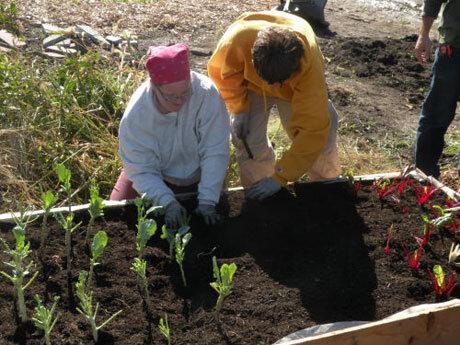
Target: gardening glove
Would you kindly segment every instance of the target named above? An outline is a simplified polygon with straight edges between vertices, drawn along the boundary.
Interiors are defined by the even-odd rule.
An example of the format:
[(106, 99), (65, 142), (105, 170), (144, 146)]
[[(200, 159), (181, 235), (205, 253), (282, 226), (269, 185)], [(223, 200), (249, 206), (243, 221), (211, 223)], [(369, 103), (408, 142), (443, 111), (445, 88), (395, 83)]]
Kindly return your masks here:
[(220, 214), (218, 214), (215, 208), (216, 207), (212, 205), (200, 204), (194, 211), (194, 213), (202, 217), (206, 225), (210, 225), (212, 226), (216, 225), (221, 222), (222, 218)]
[(173, 201), (167, 205), (165, 215), (165, 222), (168, 229), (178, 229), (182, 224), (185, 219), (186, 219), (187, 213), (184, 207), (182, 207), (180, 203), (176, 200)]
[(233, 114), (232, 113), (231, 125), (236, 136), (240, 139), (245, 139), (248, 133), (248, 131), (249, 113), (245, 112), (237, 115)]
[(260, 180), (245, 190), (245, 194), (248, 199), (258, 200), (262, 200), (273, 195), (283, 187), (271, 177), (267, 177)]

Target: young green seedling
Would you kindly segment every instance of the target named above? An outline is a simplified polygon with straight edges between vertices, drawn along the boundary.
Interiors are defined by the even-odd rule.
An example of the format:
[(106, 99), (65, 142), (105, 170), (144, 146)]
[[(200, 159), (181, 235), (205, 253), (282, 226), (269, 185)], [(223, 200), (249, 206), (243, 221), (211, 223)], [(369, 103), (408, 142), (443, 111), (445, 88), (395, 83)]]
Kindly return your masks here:
[(169, 345), (171, 344), (170, 331), (167, 314), (165, 314), (165, 318), (163, 321), (163, 318), (160, 318), (159, 324), (158, 326), (162, 334), (166, 337), (167, 341), (167, 344)]
[(138, 222), (136, 226), (138, 230), (136, 240), (136, 248), (138, 253), (138, 257), (142, 259), (142, 254), (145, 247), (150, 238), (154, 235), (157, 229), (157, 224), (155, 220), (146, 217), (151, 213), (155, 216), (161, 215), (164, 211), (164, 208), (160, 206), (155, 206), (151, 207), (145, 212), (144, 212), (146, 205), (150, 205), (150, 200), (139, 197), (135, 199), (135, 204), (137, 208)]
[(61, 185), (61, 189), (66, 195), (67, 193), (68, 212), (71, 213), (71, 197), (72, 197), (70, 180), (71, 178), (71, 172), (64, 166), (65, 165), (61, 163), (57, 165), (57, 174)]
[(139, 278), (140, 277), (141, 278), (144, 286), (145, 295), (145, 299), (147, 307), (148, 313), (150, 313), (151, 309), (150, 297), (148, 287), (148, 282), (146, 276), (146, 261), (138, 258), (134, 258), (134, 261), (130, 269), (136, 272)]
[(65, 243), (66, 247), (67, 265), (67, 274), (70, 278), (71, 274), (71, 234), (82, 224), (80, 222), (74, 226), (73, 224), (74, 214), (70, 212), (65, 218), (62, 213), (56, 213), (55, 218), (57, 221), (65, 231)]
[(91, 286), (93, 272), (94, 266), (100, 264), (95, 261), (102, 255), (105, 248), (107, 244), (108, 240), (106, 232), (102, 231), (100, 231), (94, 236), (91, 248), (91, 252), (92, 256), (90, 260), (90, 269), (88, 278), (87, 283), (87, 289), (89, 290)]
[(222, 304), (224, 300), (227, 296), (231, 294), (233, 286), (232, 285), (233, 277), (237, 269), (236, 263), (224, 264), (219, 268), (217, 264), (217, 260), (214, 255), (212, 259), (213, 269), (213, 275), (216, 281), (210, 283), (211, 287), (215, 289), (219, 295), (218, 299), (216, 303), (216, 310), (218, 314)]
[(75, 309), (86, 318), (91, 326), (93, 338), (96, 344), (98, 340), (98, 331), (108, 324), (112, 319), (122, 312), (122, 309), (110, 316), (102, 325), (97, 326), (96, 322), (96, 318), (99, 306), (98, 302), (93, 313), (92, 297), (93, 299), (93, 291), (86, 291), (86, 283), (87, 273), (86, 271), (82, 271), (79, 276), (78, 282), (75, 284), (76, 288), (76, 294), (80, 301), (80, 306)]
[(53, 321), (53, 315), (55, 311), (56, 306), (60, 298), (59, 296), (54, 296), (54, 301), (52, 306), (49, 310), (44, 306), (42, 305), (42, 301), (37, 293), (34, 298), (38, 305), (34, 309), (34, 313), (32, 319), (36, 327), (42, 329), (44, 332), (46, 345), (51, 345), (50, 338), (50, 334), (53, 328), (61, 315), (59, 312)]
[(58, 195), (53, 194), (50, 190), (49, 190), (45, 192), (43, 191), (41, 186), (40, 185), (41, 194), (41, 198), (43, 206), (44, 213), (43, 214), (41, 232), (40, 246), (39, 249), (40, 256), (42, 256), (44, 244), (46, 240), (47, 236), (47, 220), (51, 209), (56, 203), (58, 199)]
[(99, 195), (99, 187), (96, 185), (94, 177), (90, 181), (90, 197), (89, 208), (88, 210), (90, 215), (90, 219), (87, 228), (85, 239), (85, 243), (88, 244), (89, 237), (91, 232), (92, 226), (96, 218), (100, 217), (104, 215), (103, 208), (106, 206), (102, 199)]
[(189, 242), (192, 236), (193, 235), (189, 232), (183, 236), (179, 233), (176, 234), (175, 239), (175, 250), (176, 256), (175, 254), (176, 262), (178, 263), (180, 270), (183, 282), (185, 287), (187, 287), (187, 285), (185, 275), (183, 268), (183, 262), (185, 255), (185, 248), (186, 246)]
[(389, 233), (388, 233), (386, 245), (384, 249), (386, 254), (389, 255), (390, 253), (389, 243), (393, 232), (394, 230), (394, 224), (392, 224), (389, 230)]
[(168, 241), (169, 245), (169, 254), (172, 259), (174, 251), (176, 244), (175, 246), (175, 241), (176, 235), (177, 233), (183, 236), (190, 230), (190, 226), (188, 224), (190, 218), (188, 218), (181, 226), (179, 229), (168, 229), (165, 224), (162, 227), (162, 232), (161, 239), (165, 239)]
[(4, 239), (0, 238), (0, 241), (5, 248), (4, 252), (12, 258), (10, 262), (3, 262), (8, 266), (10, 266), (12, 270), (12, 274), (10, 275), (2, 271), (0, 273), (11, 281), (14, 287), (14, 297), (16, 298), (18, 307), (19, 314), (23, 323), (27, 322), (27, 312), (24, 297), (24, 292), (37, 276), (39, 272), (37, 271), (25, 285), (23, 285), (24, 279), (30, 272), (30, 269), (33, 264), (33, 259), (24, 268), (25, 260), (32, 251), (30, 249), (30, 243), (25, 244), (25, 226), (23, 222), (22, 224), (17, 224), (12, 230), (15, 237), (16, 243), (15, 249), (10, 249), (10, 248)]

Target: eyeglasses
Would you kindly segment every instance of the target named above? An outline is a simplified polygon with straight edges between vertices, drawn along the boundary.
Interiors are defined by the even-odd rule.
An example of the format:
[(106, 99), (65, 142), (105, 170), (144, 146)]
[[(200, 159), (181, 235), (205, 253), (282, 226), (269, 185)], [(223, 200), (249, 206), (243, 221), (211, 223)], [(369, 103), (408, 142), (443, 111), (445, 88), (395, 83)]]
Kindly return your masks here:
[(191, 94), (191, 89), (181, 95), (177, 96), (178, 95), (173, 95), (165, 93), (162, 90), (160, 86), (155, 86), (155, 87), (159, 92), (165, 101), (173, 103), (178, 101), (181, 100), (182, 100), (186, 101)]

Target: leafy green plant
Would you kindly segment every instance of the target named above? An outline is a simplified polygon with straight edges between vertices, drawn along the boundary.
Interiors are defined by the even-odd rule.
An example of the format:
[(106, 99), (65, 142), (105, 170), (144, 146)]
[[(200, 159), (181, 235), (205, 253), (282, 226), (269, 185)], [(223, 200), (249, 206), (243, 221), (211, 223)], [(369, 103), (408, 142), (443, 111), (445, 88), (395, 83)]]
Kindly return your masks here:
[(65, 240), (66, 252), (67, 262), (66, 267), (68, 276), (71, 276), (71, 263), (72, 259), (71, 254), (71, 236), (74, 231), (80, 226), (82, 222), (80, 222), (75, 225), (73, 225), (74, 214), (72, 213), (68, 214), (65, 218), (62, 213), (58, 212), (54, 216), (57, 221), (64, 230), (65, 232)]
[(94, 236), (91, 248), (91, 254), (92, 256), (90, 260), (90, 269), (87, 281), (87, 289), (90, 289), (92, 280), (94, 266), (100, 264), (95, 261), (102, 255), (105, 248), (108, 242), (108, 238), (106, 232), (104, 231), (100, 231)]
[(160, 237), (161, 239), (165, 239), (168, 241), (169, 245), (169, 254), (172, 259), (174, 252), (176, 244), (176, 240), (175, 242), (177, 232), (180, 236), (184, 236), (190, 229), (190, 227), (188, 224), (188, 219), (187, 222), (183, 224), (182, 225), (179, 229), (168, 229), (165, 224), (162, 227), (162, 234)]
[(148, 287), (148, 282), (146, 276), (146, 261), (138, 258), (134, 258), (134, 261), (130, 269), (136, 272), (138, 276), (142, 279), (143, 284), (145, 293), (145, 299), (147, 307), (148, 312), (150, 313), (151, 309), (151, 305), (149, 292)]
[(20, 29), (19, 25), (16, 23), (17, 17), (17, 9), (16, 2), (12, 0), (9, 4), (5, 3), (4, 2), (0, 3), (0, 28), (4, 28), (8, 30), (10, 30), (16, 33), (19, 33), (19, 29)]
[(216, 311), (219, 313), (222, 304), (224, 300), (227, 296), (231, 294), (233, 286), (232, 285), (233, 277), (237, 269), (236, 263), (226, 264), (222, 264), (219, 270), (216, 257), (214, 255), (212, 259), (213, 269), (213, 275), (216, 281), (210, 283), (211, 286), (219, 295), (218, 299), (216, 303)]
[(76, 294), (80, 301), (80, 306), (75, 309), (86, 318), (90, 324), (94, 341), (97, 343), (98, 339), (98, 331), (108, 324), (112, 320), (119, 314), (123, 311), (120, 310), (110, 316), (105, 322), (98, 326), (97, 327), (96, 320), (97, 314), (99, 306), (98, 302), (93, 312), (93, 291), (87, 291), (85, 287), (86, 285), (87, 271), (82, 271), (79, 276), (78, 282), (75, 283), (76, 289)]
[(71, 179), (71, 172), (70, 170), (66, 168), (64, 164), (61, 163), (57, 165), (57, 173), (59, 181), (61, 184), (61, 188), (63, 192), (67, 194), (68, 211), (71, 212), (71, 201), (72, 195), (70, 179)]
[(59, 312), (53, 320), (53, 315), (55, 311), (58, 302), (60, 297), (55, 295), (53, 304), (51, 309), (47, 309), (43, 304), (38, 294), (33, 297), (38, 305), (34, 309), (34, 313), (32, 319), (36, 327), (42, 329), (44, 332), (46, 345), (51, 345), (50, 338), (50, 334), (56, 323), (61, 315)]
[(159, 324), (158, 326), (161, 332), (165, 337), (167, 340), (167, 344), (169, 345), (171, 344), (170, 331), (167, 314), (165, 314), (165, 318), (160, 318)]
[(136, 240), (136, 247), (138, 254), (138, 258), (142, 258), (143, 251), (148, 241), (155, 233), (157, 229), (157, 224), (155, 220), (153, 219), (145, 219), (139, 224), (137, 224), (137, 228), (138, 230)]
[(97, 186), (94, 177), (90, 181), (90, 197), (89, 208), (88, 210), (90, 215), (90, 219), (87, 228), (85, 239), (85, 242), (87, 245), (93, 224), (95, 219), (104, 215), (103, 208), (106, 206), (102, 199), (99, 195), (99, 187)]
[(183, 267), (183, 261), (185, 257), (185, 248), (189, 242), (192, 236), (193, 235), (189, 232), (188, 232), (184, 235), (182, 237), (180, 233), (176, 233), (175, 238), (175, 258), (177, 263), (178, 263), (180, 270), (182, 279), (185, 287), (187, 287), (187, 284)]
[(153, 219), (147, 218), (149, 214), (153, 213), (154, 217), (160, 215), (164, 213), (164, 208), (160, 206), (155, 206), (151, 207), (146, 211), (144, 209), (150, 205), (151, 201), (147, 199), (139, 197), (135, 199), (135, 203), (137, 210), (138, 221), (136, 227), (137, 227), (136, 248), (138, 253), (138, 257), (141, 258), (143, 250), (145, 247), (148, 241), (155, 233), (157, 229), (157, 222)]
[(43, 190), (41, 186), (40, 185), (41, 194), (41, 198), (44, 212), (43, 214), (41, 231), (40, 246), (39, 248), (40, 256), (42, 255), (44, 244), (46, 240), (47, 236), (47, 220), (51, 209), (56, 203), (58, 199), (58, 195), (53, 194), (53, 192), (49, 190), (48, 189), (45, 193)]
[(24, 285), (24, 278), (28, 275), (33, 264), (33, 259), (25, 266), (25, 260), (32, 251), (30, 249), (30, 243), (25, 244), (25, 235), (26, 225), (30, 220), (30, 216), (24, 216), (21, 211), (20, 218), (13, 217), (16, 221), (16, 225), (12, 230), (15, 238), (16, 244), (14, 249), (11, 249), (4, 239), (0, 237), (0, 241), (3, 245), (5, 249), (5, 253), (12, 257), (10, 262), (3, 262), (12, 269), (12, 274), (10, 275), (3, 271), (0, 271), (0, 273), (11, 281), (14, 287), (14, 295), (17, 301), (19, 314), (23, 323), (27, 322), (27, 312), (25, 304), (24, 292), (30, 285), (39, 273), (37, 270), (28, 282)]

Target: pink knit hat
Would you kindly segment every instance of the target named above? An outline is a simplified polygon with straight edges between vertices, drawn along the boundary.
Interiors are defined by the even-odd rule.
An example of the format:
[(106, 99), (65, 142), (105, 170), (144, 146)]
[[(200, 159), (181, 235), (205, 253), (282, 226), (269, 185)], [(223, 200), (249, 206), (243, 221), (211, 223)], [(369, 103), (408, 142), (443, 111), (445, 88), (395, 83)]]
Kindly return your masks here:
[(161, 85), (172, 83), (190, 78), (190, 68), (188, 58), (188, 46), (184, 44), (178, 44), (170, 46), (153, 46), (149, 47), (150, 56), (145, 65), (150, 77), (154, 84)]

